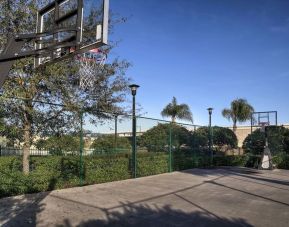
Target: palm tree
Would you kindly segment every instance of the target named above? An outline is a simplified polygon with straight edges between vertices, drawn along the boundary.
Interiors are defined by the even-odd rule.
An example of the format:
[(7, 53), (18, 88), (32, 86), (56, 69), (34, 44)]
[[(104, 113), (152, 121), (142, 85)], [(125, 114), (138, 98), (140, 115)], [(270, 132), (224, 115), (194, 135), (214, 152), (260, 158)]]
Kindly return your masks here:
[(254, 112), (254, 108), (248, 103), (246, 99), (236, 99), (231, 102), (231, 106), (230, 109), (223, 109), (222, 114), (223, 116), (229, 120), (232, 120), (233, 122), (233, 131), (236, 132), (237, 126), (237, 122), (244, 122), (252, 118), (251, 117), (252, 112)]
[(161, 114), (164, 117), (171, 117), (172, 122), (175, 122), (176, 118), (186, 120), (193, 122), (193, 119), (192, 114), (188, 105), (186, 104), (178, 104), (176, 99), (177, 98), (173, 97), (172, 102), (167, 105), (166, 106), (162, 111)]

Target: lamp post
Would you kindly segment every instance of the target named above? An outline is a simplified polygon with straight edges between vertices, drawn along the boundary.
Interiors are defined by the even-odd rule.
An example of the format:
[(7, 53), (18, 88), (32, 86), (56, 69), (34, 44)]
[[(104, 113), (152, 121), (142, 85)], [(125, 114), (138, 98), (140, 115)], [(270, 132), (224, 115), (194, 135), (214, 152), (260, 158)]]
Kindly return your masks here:
[(212, 130), (211, 123), (211, 119), (213, 108), (211, 108), (211, 107), (207, 109), (209, 114), (209, 149), (211, 157), (211, 167), (213, 163), (213, 157), (212, 142)]
[(114, 151), (117, 152), (117, 130), (118, 132), (117, 125), (118, 116), (116, 113), (114, 116), (115, 122), (115, 126), (114, 141)]
[(137, 161), (136, 152), (136, 124), (135, 107), (135, 100), (136, 92), (139, 87), (139, 85), (134, 84), (130, 84), (132, 85), (129, 85), (133, 99), (132, 112), (132, 151), (133, 169), (133, 177), (136, 178), (136, 170), (137, 164), (136, 166)]

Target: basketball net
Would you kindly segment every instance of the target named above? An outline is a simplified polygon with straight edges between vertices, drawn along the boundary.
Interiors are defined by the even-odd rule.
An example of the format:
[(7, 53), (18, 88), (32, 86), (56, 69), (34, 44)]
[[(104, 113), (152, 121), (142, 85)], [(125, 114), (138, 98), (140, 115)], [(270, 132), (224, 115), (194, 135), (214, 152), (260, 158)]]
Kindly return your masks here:
[(102, 73), (104, 65), (106, 61), (107, 55), (102, 50), (96, 49), (92, 49), (92, 50), (79, 56), (77, 56), (77, 59), (79, 63), (79, 88), (85, 91), (89, 91), (93, 89), (98, 76)]

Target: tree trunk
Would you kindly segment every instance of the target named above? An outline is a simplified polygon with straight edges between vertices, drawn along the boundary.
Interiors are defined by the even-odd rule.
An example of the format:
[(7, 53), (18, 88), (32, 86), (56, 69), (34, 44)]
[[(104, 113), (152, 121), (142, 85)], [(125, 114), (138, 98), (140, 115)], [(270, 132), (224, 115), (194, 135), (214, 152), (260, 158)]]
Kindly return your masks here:
[(23, 125), (24, 133), (23, 140), (24, 138), (23, 153), (23, 163), (22, 161), (23, 167), (23, 173), (27, 175), (29, 174), (30, 168), (29, 163), (31, 140), (31, 136), (32, 118), (31, 114), (32, 110), (32, 104), (30, 100), (26, 100), (24, 103), (23, 108)]
[(237, 123), (234, 119), (233, 124), (233, 131), (236, 135), (237, 126), (236, 123)]
[(24, 125), (24, 138), (23, 155), (23, 173), (27, 175), (28, 174), (29, 174), (30, 167), (29, 166), (30, 147), (30, 141), (31, 123), (29, 122), (25, 122)]
[(172, 123), (175, 123), (176, 117), (174, 116), (172, 116)]

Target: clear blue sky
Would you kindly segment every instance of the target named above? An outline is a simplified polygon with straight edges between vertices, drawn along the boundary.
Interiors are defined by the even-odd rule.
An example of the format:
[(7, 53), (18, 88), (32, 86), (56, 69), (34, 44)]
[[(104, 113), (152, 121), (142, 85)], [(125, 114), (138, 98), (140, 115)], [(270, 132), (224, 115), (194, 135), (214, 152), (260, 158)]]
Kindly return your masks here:
[(278, 110), (279, 123), (289, 123), (289, 63), (289, 0), (110, 0), (110, 6), (113, 12), (129, 18), (127, 22), (117, 26), (111, 38), (115, 40), (121, 40), (119, 46), (112, 52), (113, 56), (119, 56), (130, 61), (133, 65), (128, 72), (133, 81), (141, 86), (137, 95), (137, 99), (147, 116), (161, 118), (160, 113), (163, 107), (175, 96), (180, 103), (187, 103), (192, 110), (196, 124), (206, 125), (208, 121), (207, 107), (214, 107), (213, 124), (220, 125), (232, 125), (220, 115), (222, 109), (229, 106), (231, 101), (236, 98), (246, 98), (254, 107), (256, 111)]

